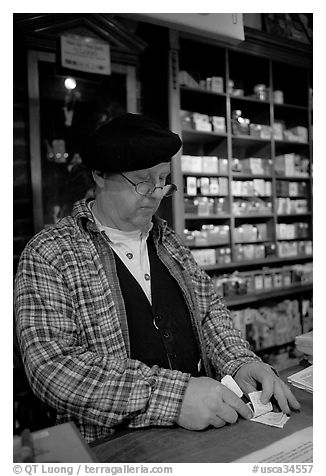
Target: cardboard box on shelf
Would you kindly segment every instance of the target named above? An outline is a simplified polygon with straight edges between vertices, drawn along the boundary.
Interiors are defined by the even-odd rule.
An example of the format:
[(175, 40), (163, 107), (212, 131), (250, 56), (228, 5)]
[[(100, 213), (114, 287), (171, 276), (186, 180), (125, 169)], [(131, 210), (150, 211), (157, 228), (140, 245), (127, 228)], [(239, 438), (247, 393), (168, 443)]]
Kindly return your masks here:
[(195, 200), (198, 205), (198, 216), (208, 216), (212, 214), (214, 209), (214, 199), (211, 199), (207, 197), (199, 197)]
[(200, 180), (200, 193), (203, 195), (209, 195), (210, 191), (210, 179), (207, 177), (202, 177), (198, 180)]
[(224, 91), (224, 78), (222, 77), (216, 76), (212, 76), (211, 81), (211, 91), (219, 93), (223, 93)]
[(272, 269), (264, 269), (263, 267), (263, 276), (264, 290), (267, 291), (272, 290), (273, 288), (273, 278), (274, 274)]
[(275, 121), (273, 125), (273, 131), (274, 139), (277, 140), (283, 140), (284, 136), (283, 137), (283, 133), (285, 129), (285, 125), (283, 121)]
[(263, 169), (264, 160), (261, 158), (251, 157), (247, 159), (249, 163), (249, 169), (252, 174), (256, 175), (260, 175), (264, 174), (264, 167)]
[(215, 249), (201, 249), (199, 250), (192, 250), (192, 253), (196, 261), (200, 266), (211, 265), (215, 264), (215, 258), (216, 260), (215, 253)]
[(305, 127), (301, 126), (297, 126), (289, 129), (287, 130), (292, 134), (293, 134), (296, 139), (297, 140), (301, 142), (308, 142), (308, 129)]
[(193, 196), (197, 195), (197, 178), (195, 177), (188, 176), (186, 179), (186, 193)]
[(226, 175), (228, 174), (228, 159), (224, 158), (219, 158), (219, 162), (218, 167), (219, 174)]
[(204, 173), (208, 173), (217, 174), (218, 172), (218, 157), (216, 156), (202, 156), (202, 172)]
[(255, 138), (261, 138), (262, 134), (262, 126), (261, 124), (257, 124), (251, 123), (249, 126), (249, 130), (250, 136), (254, 137)]
[(267, 139), (267, 140), (271, 139), (272, 133), (272, 127), (268, 125), (262, 125), (261, 134), (261, 139)]
[(182, 154), (181, 161), (181, 168), (182, 172), (193, 173), (201, 173), (203, 170), (203, 161), (201, 156), (183, 155)]
[(209, 193), (212, 195), (218, 195), (219, 193), (219, 181), (217, 177), (212, 177), (211, 179), (210, 177), (209, 188)]
[(197, 112), (193, 112), (192, 114), (193, 122), (195, 130), (205, 131), (210, 132), (212, 131), (212, 124), (211, 124), (209, 116), (206, 114), (199, 113)]
[(218, 132), (222, 132), (222, 133), (226, 132), (226, 128), (225, 117), (219, 116), (212, 116), (211, 119), (213, 131)]

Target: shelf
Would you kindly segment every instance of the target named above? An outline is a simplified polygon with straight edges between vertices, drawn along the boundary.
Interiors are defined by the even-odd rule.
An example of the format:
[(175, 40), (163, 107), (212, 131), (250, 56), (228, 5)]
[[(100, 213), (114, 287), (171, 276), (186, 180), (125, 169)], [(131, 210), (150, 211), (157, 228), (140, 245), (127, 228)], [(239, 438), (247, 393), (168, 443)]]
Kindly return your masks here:
[(212, 219), (228, 219), (232, 216), (229, 214), (216, 214), (206, 215), (188, 214), (186, 212), (185, 217), (185, 219), (188, 220), (193, 220)]
[(233, 194), (233, 198), (242, 198), (255, 199), (259, 198), (263, 199), (272, 198), (272, 195), (261, 196), (257, 195), (253, 195), (237, 194)]
[(181, 172), (183, 176), (187, 176), (206, 177), (224, 177), (228, 178), (228, 174), (222, 173), (215, 173), (203, 172), (193, 172), (181, 171)]
[(309, 195), (305, 194), (297, 195), (278, 195), (277, 193), (276, 198), (289, 198), (294, 200), (299, 199), (309, 199)]
[(274, 109), (276, 114), (278, 107), (281, 111), (281, 109), (291, 109), (295, 111), (301, 111), (308, 112), (308, 107), (306, 106), (297, 105), (285, 103), (275, 103), (274, 101)]
[(202, 267), (206, 271), (215, 271), (231, 269), (240, 268), (257, 267), (268, 266), (274, 264), (278, 264), (282, 265), (285, 263), (310, 261), (314, 257), (310, 255), (287, 257), (282, 258), (274, 257), (245, 261), (240, 261), (234, 262), (221, 264), (207, 265)]
[(265, 174), (255, 174), (257, 175), (251, 174), (246, 174), (234, 172), (232, 172), (231, 178), (234, 179), (243, 179), (248, 180), (259, 179), (267, 179), (272, 180), (272, 177), (271, 172), (269, 175)]
[[(191, 246), (192, 251), (199, 248), (217, 248), (227, 245), (231, 250), (231, 255), (226, 255), (226, 259), (239, 256), (236, 251), (247, 244), (258, 249), (266, 246), (266, 253), (273, 253), (277, 255), (264, 258), (202, 266), (210, 275), (228, 273), (238, 270), (254, 271), (269, 266), (277, 268), (290, 264), (304, 264), (312, 261), (312, 255), (278, 257), (278, 247), (280, 252), (287, 246), (295, 248), (301, 240), (305, 243), (312, 238), (296, 238), (292, 240), (276, 240), (277, 224), (301, 222), (312, 224), (311, 189), (312, 176), (286, 176), (278, 175), (276, 160), (277, 155), (289, 153), (298, 154), (311, 163), (311, 150), (312, 138), (308, 134), (308, 142), (281, 140), (276, 140), (277, 135), (272, 132), (274, 124), (280, 120), (284, 121), (286, 128), (308, 125), (310, 108), (306, 103), (310, 87), (309, 66), (303, 66), (302, 75), (298, 75), (295, 58), (290, 57), (284, 75), (282, 60), (283, 48), (281, 43), (277, 46), (278, 54), (271, 57), (268, 48), (258, 58), (255, 50), (245, 42), (238, 47), (207, 45), (192, 38), (182, 39), (178, 53), (180, 66), (195, 78), (209, 77), (215, 75), (223, 77), (225, 86), (227, 79), (232, 78), (236, 83), (235, 87), (244, 89), (246, 96), (234, 95), (228, 91), (221, 93), (182, 86), (175, 89), (171, 80), (170, 89), (171, 123), (181, 130), (184, 143), (184, 154), (196, 156), (214, 155), (228, 160), (228, 167), (223, 169), (225, 173), (195, 173), (180, 171), (179, 162), (173, 164), (181, 191), (185, 190), (185, 176), (204, 177), (225, 177), (228, 182), (228, 194), (223, 196), (214, 194), (178, 195), (174, 204), (173, 217), (175, 230), (182, 235), (184, 229), (199, 230), (203, 224), (229, 225), (230, 229), (230, 243), (222, 245)], [(180, 110), (205, 114), (209, 116), (223, 116), (227, 127), (226, 131), (222, 133), (191, 130), (180, 115)], [(300, 188), (299, 192), (305, 192), (300, 182), (304, 185), (309, 194), (289, 198), (294, 201), (303, 199), (307, 200), (307, 207), (298, 209), (305, 213), (276, 213), (276, 210), (288, 210), (277, 206), (280, 198), (276, 193), (282, 185), (287, 185), (292, 181)], [(185, 213), (185, 207), (190, 211), (198, 210), (187, 206), (193, 197), (223, 197), (225, 214), (200, 215), (196, 213)], [(234, 232), (236, 227), (245, 224), (268, 224), (268, 233), (274, 239), (242, 242), (235, 242), (234, 238), (242, 238)], [(232, 128), (232, 112), (239, 108), (251, 123), (269, 126), (263, 132), (263, 138), (247, 134), (237, 135), (237, 130)], [(251, 195), (233, 195), (231, 186), (233, 180), (241, 182), (263, 180), (271, 186), (270, 195), (263, 196)], [(283, 91), (286, 104), (275, 103), (271, 94), (262, 101), (251, 93), (256, 84), (274, 85), (274, 89)], [(307, 288), (297, 286), (284, 290), (274, 290), (270, 294), (260, 293), (240, 298), (248, 302), (289, 293), (303, 292)], [(215, 57), (215, 48), (219, 51), (225, 63), (216, 71), (212, 70), (210, 58)], [(252, 173), (248, 160), (252, 157), (262, 159), (261, 166), (259, 174)], [(242, 200), (252, 206), (257, 200), (263, 204), (261, 208), (237, 207)], [(241, 171), (237, 172), (237, 165), (233, 164), (232, 158), (238, 158), (242, 166)], [(201, 54), (194, 57), (195, 44)], [(177, 38), (180, 33), (173, 33)], [(185, 203), (183, 197), (189, 199)], [(268, 242), (272, 249), (268, 250)], [(240, 304), (238, 299), (234, 305)], [(217, 208), (211, 208), (215, 213)], [(277, 182), (288, 181), (283, 184)]]
[(235, 241), (235, 245), (241, 245), (254, 244), (271, 243), (272, 241), (273, 240), (266, 238), (268, 239), (261, 240), (249, 241), (245, 241), (239, 242), (241, 241)]
[(311, 241), (311, 238), (309, 237), (304, 237), (286, 238), (282, 238), (276, 237), (276, 241), (279, 242), (303, 241)]
[(242, 135), (232, 135), (232, 140), (235, 146), (243, 146), (243, 147), (247, 146), (258, 145), (259, 146), (269, 144), (271, 143), (271, 139), (263, 139), (250, 136)]
[(293, 294), (300, 294), (304, 292), (312, 291), (313, 287), (312, 283), (310, 284), (300, 285), (298, 286), (294, 285), (283, 288), (275, 289), (272, 291), (265, 291), (259, 292), (249, 295), (244, 295), (240, 297), (230, 299), (224, 298), (226, 302), (227, 306), (231, 307), (232, 306), (236, 306), (250, 303), (260, 301), (281, 297)]
[(274, 215), (271, 213), (262, 213), (260, 214), (233, 214), (234, 218), (237, 219), (249, 219), (254, 218), (252, 219), (261, 218), (273, 218)]
[(277, 214), (277, 217), (280, 218), (285, 218), (290, 217), (288, 218), (295, 217), (299, 217), (310, 216), (313, 214), (310, 212), (306, 212), (302, 213), (298, 213), (282, 214)]
[(193, 143), (197, 144), (198, 142), (205, 143), (213, 143), (213, 142), (225, 140), (227, 138), (227, 134), (225, 133), (219, 133), (206, 131), (192, 130), (187, 130), (183, 129), (182, 132), (182, 138), (184, 142), (189, 144)]
[(215, 97), (219, 97), (224, 98), (226, 97), (226, 93), (223, 93), (212, 91), (207, 90), (199, 88), (193, 88), (185, 86), (180, 86), (180, 93), (193, 93), (198, 94), (209, 95)]
[(275, 140), (275, 144), (278, 145), (287, 145), (292, 146), (290, 145), (301, 146), (307, 146), (310, 144), (307, 142), (295, 141), (279, 140)]
[(277, 173), (275, 177), (277, 181), (278, 180), (293, 181), (309, 181), (310, 179), (310, 177), (308, 176), (303, 177), (295, 176), (278, 176)]
[(270, 106), (270, 101), (266, 100), (261, 100), (254, 97), (244, 96), (239, 96), (231, 94), (230, 93), (230, 98), (232, 102), (237, 101), (249, 102), (252, 103), (265, 105)]
[(205, 197), (210, 198), (228, 198), (229, 195), (228, 194), (224, 195), (212, 194), (201, 194), (199, 193), (195, 195), (188, 194), (184, 194), (184, 197), (187, 198)]
[(230, 248), (230, 243), (228, 242), (224, 243), (214, 244), (196, 245), (188, 245), (188, 246), (191, 250), (202, 249), (206, 249), (206, 248), (210, 249), (210, 248), (225, 247)]

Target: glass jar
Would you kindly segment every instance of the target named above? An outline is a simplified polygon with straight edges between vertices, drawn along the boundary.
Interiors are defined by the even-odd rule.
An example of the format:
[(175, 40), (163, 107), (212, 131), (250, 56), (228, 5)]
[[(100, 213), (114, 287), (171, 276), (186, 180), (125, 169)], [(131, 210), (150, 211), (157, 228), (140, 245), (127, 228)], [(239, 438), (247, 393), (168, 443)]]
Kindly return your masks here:
[(240, 110), (236, 110), (232, 111), (232, 117), (231, 121), (232, 125), (232, 133), (235, 135), (249, 135), (250, 131), (249, 130), (250, 120), (242, 117), (242, 111)]
[(257, 99), (265, 101), (267, 99), (267, 95), (266, 86), (265, 84), (257, 84), (256, 86), (255, 84), (254, 90), (255, 96)]

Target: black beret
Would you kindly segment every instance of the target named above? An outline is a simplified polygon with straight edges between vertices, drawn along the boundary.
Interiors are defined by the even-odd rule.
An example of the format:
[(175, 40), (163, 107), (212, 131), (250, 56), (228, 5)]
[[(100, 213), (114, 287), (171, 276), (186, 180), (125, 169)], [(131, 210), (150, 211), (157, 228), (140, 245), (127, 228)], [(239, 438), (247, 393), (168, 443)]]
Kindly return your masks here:
[(140, 114), (126, 113), (107, 122), (98, 127), (94, 134), (87, 141), (87, 146), (83, 155), (83, 162), (87, 167), (104, 172), (122, 172), (138, 170), (150, 168), (162, 162), (169, 162), (174, 155), (178, 152), (182, 144), (180, 137), (166, 128), (159, 122), (150, 118)]

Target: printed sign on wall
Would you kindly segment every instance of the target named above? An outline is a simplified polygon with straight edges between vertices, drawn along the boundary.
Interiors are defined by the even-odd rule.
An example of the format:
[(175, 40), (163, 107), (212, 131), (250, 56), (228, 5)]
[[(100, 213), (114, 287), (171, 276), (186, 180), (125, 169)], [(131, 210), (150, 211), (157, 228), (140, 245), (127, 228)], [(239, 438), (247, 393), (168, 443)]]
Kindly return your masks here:
[(111, 75), (110, 45), (93, 38), (76, 35), (63, 35), (61, 38), (61, 63), (63, 67), (80, 71), (91, 73), (107, 75)]

